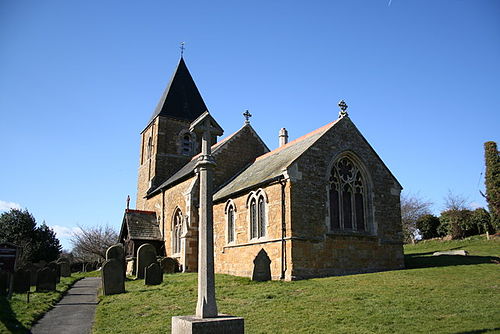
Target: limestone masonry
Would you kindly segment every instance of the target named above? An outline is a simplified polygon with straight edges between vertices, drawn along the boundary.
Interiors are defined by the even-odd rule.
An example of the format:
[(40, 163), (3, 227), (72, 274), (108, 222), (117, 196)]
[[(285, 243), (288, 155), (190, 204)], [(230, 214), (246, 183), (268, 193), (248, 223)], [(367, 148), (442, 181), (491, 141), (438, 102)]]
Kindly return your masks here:
[[(215, 272), (250, 277), (268, 277), (289, 280), (396, 269), (404, 267), (400, 207), (400, 184), (350, 119), (346, 111), (348, 105), (340, 104), (342, 111), (338, 119), (289, 143), (286, 129), (280, 130), (280, 147), (271, 152), (248, 121), (236, 132), (219, 141), (214, 135), (212, 150), (216, 163), (213, 185), (214, 245)], [(189, 125), (207, 109), (182, 57), (150, 121), (141, 133), (136, 210), (126, 209), (120, 236), (129, 260), (136, 257), (139, 246), (145, 243), (159, 243), (155, 247), (159, 253), (177, 259), (182, 271), (196, 271), (198, 258), (199, 176), (195, 172), (196, 161), (201, 151), (201, 138), (189, 130)]]

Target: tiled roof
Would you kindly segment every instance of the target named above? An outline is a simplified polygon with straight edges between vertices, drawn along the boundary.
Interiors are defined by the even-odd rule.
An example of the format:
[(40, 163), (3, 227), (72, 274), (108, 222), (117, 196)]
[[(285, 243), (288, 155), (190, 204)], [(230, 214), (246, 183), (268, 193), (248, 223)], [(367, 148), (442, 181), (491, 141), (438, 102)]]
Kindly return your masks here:
[(126, 237), (127, 231), (131, 239), (152, 240), (163, 240), (159, 227), (157, 222), (156, 213), (151, 211), (144, 211), (127, 209), (125, 213), (120, 234), (120, 240)]
[[(172, 176), (158, 187), (148, 193), (148, 196), (152, 195), (159, 192), (160, 190), (168, 187), (175, 184), (180, 181), (184, 179), (193, 175), (199, 156), (200, 157), (201, 153), (192, 158), (191, 160)], [(222, 152), (226, 144), (241, 133), (242, 133), (245, 128), (249, 127), (251, 131), (255, 132), (252, 128), (250, 124), (245, 124), (242, 128), (220, 141), (212, 146), (212, 155), (216, 158), (219, 153)]]
[(235, 193), (251, 188), (264, 182), (272, 180), (283, 174), (283, 172), (327, 131), (336, 124), (337, 120), (322, 127), (270, 152), (258, 157), (254, 162), (214, 194), (213, 200), (215, 201), (223, 199)]
[(158, 115), (166, 116), (193, 121), (204, 112), (208, 110), (182, 57), (177, 67), (154, 112), (149, 123)]

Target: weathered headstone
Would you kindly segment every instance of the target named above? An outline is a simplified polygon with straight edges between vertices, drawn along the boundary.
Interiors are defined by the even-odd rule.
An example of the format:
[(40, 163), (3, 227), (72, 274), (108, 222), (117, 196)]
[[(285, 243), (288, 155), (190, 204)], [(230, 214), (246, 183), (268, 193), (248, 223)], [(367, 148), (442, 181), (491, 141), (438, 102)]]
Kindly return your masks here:
[(60, 267), (58, 263), (53, 261), (47, 264), (47, 267), (51, 269), (55, 272), (56, 276), (56, 283), (60, 283), (60, 279), (61, 273)]
[(123, 269), (122, 264), (116, 259), (112, 259), (105, 261), (101, 269), (101, 273), (103, 294), (106, 295), (117, 294), (125, 292)]
[(106, 254), (106, 260), (114, 259), (118, 260), (121, 264), (124, 277), (126, 276), (125, 257), (123, 245), (121, 243), (113, 245), (107, 249)]
[(271, 261), (266, 252), (264, 249), (261, 249), (255, 258), (253, 262), (254, 262), (254, 268), (252, 276), (252, 280), (257, 281), (266, 281), (271, 280), (271, 274), (270, 265)]
[(151, 264), (156, 262), (156, 251), (154, 246), (150, 244), (147, 243), (142, 245), (138, 248), (137, 255), (137, 271), (136, 269), (137, 278), (141, 279), (144, 278), (144, 269)]
[(58, 264), (60, 269), (60, 273), (62, 277), (70, 277), (71, 275), (70, 261), (66, 258), (60, 258), (57, 260), (57, 264)]
[(178, 264), (177, 260), (174, 259), (169, 257), (163, 257), (165, 258), (161, 258), (158, 262), (161, 268), (163, 273), (172, 274), (178, 271)]
[(30, 272), (27, 270), (19, 269), (21, 270), (17, 270), (14, 274), (13, 291), (17, 293), (22, 293), (26, 292), (30, 290)]
[(49, 267), (46, 267), (38, 271), (37, 276), (37, 281), (36, 290), (37, 292), (44, 291), (55, 291), (56, 289), (56, 276), (57, 276), (56, 272)]
[(158, 263), (152, 263), (152, 264), (145, 268), (145, 285), (158, 285), (162, 283), (163, 281), (163, 276), (162, 272)]
[(39, 269), (41, 269), (38, 265), (34, 264), (27, 264), (29, 265), (25, 266), (25, 269), (29, 271), (30, 275), (30, 285), (32, 286), (36, 286), (37, 277), (37, 273)]

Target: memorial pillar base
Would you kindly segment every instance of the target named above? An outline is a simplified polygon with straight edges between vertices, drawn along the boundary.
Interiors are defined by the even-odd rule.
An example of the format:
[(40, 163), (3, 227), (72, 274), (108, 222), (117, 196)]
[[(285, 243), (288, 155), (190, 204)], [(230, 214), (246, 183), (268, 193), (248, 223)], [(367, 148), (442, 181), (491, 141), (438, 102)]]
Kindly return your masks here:
[(221, 314), (217, 317), (213, 318), (201, 318), (194, 316), (176, 316), (172, 317), (172, 333), (175, 334), (238, 334), (244, 334), (244, 320), (242, 317), (238, 317)]

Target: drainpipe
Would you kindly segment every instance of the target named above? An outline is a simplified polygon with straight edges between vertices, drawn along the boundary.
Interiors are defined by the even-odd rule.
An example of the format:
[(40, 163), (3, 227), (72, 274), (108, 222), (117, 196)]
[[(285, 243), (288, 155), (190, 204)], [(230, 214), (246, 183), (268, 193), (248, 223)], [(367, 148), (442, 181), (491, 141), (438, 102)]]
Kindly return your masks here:
[(285, 188), (287, 181), (286, 179), (280, 179), (281, 189), (281, 223), (282, 227), (281, 244), (281, 272), (280, 279), (283, 280), (285, 279), (286, 265), (286, 239), (285, 241), (286, 235), (286, 221), (285, 217), (286, 215)]

